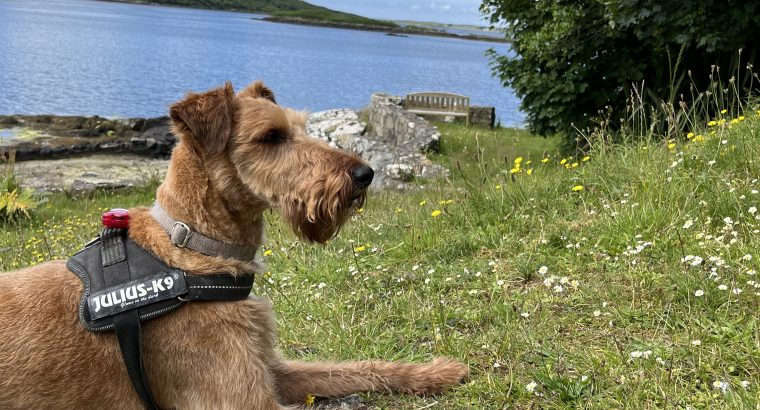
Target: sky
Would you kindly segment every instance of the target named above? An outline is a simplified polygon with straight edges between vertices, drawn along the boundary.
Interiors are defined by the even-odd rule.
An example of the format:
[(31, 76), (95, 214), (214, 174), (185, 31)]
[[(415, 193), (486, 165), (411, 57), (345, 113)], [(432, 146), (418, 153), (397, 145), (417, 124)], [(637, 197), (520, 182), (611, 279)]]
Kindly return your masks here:
[(307, 2), (337, 10), (357, 14), (371, 18), (391, 20), (409, 20), (461, 24), (486, 25), (481, 18), (479, 11), (480, 0), (438, 0), (434, 1), (428, 0), (306, 0)]

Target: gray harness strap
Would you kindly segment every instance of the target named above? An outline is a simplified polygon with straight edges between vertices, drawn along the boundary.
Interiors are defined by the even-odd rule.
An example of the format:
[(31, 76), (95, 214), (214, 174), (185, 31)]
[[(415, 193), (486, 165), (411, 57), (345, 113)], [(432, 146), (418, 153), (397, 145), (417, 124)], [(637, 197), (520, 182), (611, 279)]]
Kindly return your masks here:
[(256, 254), (256, 248), (228, 243), (211, 238), (193, 230), (185, 223), (174, 219), (156, 202), (150, 211), (151, 215), (163, 228), (167, 233), (174, 244), (179, 247), (190, 249), (209, 256), (216, 256), (235, 259), (243, 261), (250, 261), (254, 259)]

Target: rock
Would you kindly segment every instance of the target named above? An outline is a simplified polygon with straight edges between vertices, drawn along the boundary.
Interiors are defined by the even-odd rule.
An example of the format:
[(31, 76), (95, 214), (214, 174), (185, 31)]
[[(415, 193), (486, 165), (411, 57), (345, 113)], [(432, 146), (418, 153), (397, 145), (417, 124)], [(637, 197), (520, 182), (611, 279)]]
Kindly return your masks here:
[(356, 394), (353, 394), (345, 397), (326, 400), (315, 403), (313, 409), (326, 410), (371, 410), (368, 406), (363, 403), (360, 396)]
[(157, 160), (129, 154), (117, 155), (96, 154), (91, 156), (56, 160), (38, 160), (18, 162), (15, 165), (15, 172), (23, 186), (30, 188), (38, 192), (59, 192), (66, 191), (75, 193), (100, 189), (117, 189), (142, 185), (154, 177), (164, 178), (169, 160)]
[(338, 109), (319, 112), (310, 115), (307, 122), (307, 133), (313, 137), (324, 140), (333, 146), (360, 155), (376, 171), (372, 189), (380, 189), (388, 187), (404, 188), (418, 178), (427, 178), (445, 174), (445, 169), (430, 162), (425, 156), (425, 152), (438, 152), (440, 135), (437, 129), (420, 117), (404, 112), (400, 105), (402, 98), (382, 94), (378, 99), (373, 94), (373, 102), (370, 107), (370, 118), (375, 118), (371, 132), (367, 132), (367, 124), (359, 120), (358, 113), (349, 109)]

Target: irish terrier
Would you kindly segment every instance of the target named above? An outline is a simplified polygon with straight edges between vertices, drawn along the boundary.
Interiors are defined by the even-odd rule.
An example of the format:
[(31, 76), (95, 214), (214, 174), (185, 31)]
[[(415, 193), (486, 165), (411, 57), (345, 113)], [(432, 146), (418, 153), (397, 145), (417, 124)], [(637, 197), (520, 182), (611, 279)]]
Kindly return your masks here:
[[(323, 243), (335, 235), (357, 205), (362, 203), (374, 173), (363, 161), (305, 135), (305, 115), (278, 106), (271, 91), (257, 81), (235, 95), (231, 84), (200, 94), (191, 93), (171, 107), (173, 130), (180, 142), (174, 149), (167, 177), (157, 192), (157, 203), (172, 217), (189, 225), (194, 232), (255, 251), (263, 241), (263, 212), (276, 207), (296, 234), (305, 240)], [(275, 325), (271, 304), (262, 298), (251, 296), (238, 302), (188, 302), (175, 311), (142, 324), (145, 369), (157, 403), (162, 408), (191, 409), (286, 409), (303, 402), (307, 396), (332, 397), (363, 391), (375, 391), (434, 394), (462, 381), (469, 369), (461, 362), (440, 358), (425, 364), (372, 361), (311, 363), (283, 359), (275, 349)], [(92, 333), (78, 322), (78, 310), (84, 284), (60, 261), (54, 261), (21, 270), (0, 274), (0, 409), (63, 409), (142, 408), (142, 403), (131, 385), (114, 332)], [(176, 245), (147, 208), (130, 209), (129, 239), (171, 267), (196, 275), (213, 274), (246, 275), (261, 270), (255, 261), (207, 255)]]

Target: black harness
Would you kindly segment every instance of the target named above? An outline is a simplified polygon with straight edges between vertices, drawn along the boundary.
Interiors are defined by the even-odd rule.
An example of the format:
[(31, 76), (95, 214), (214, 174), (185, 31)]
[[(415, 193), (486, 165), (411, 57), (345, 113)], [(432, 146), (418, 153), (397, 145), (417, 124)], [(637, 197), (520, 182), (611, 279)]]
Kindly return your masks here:
[(254, 275), (236, 277), (224, 274), (212, 275), (191, 275), (181, 270), (169, 266), (148, 251), (140, 247), (127, 237), (127, 229), (113, 228), (104, 228), (98, 238), (88, 244), (68, 261), (67, 267), (83, 281), (84, 291), (79, 308), (79, 319), (86, 329), (93, 332), (115, 331), (127, 371), (134, 388), (148, 410), (160, 409), (151, 391), (143, 365), (141, 341), (141, 322), (167, 314), (189, 301), (234, 301), (246, 299), (252, 290)]

